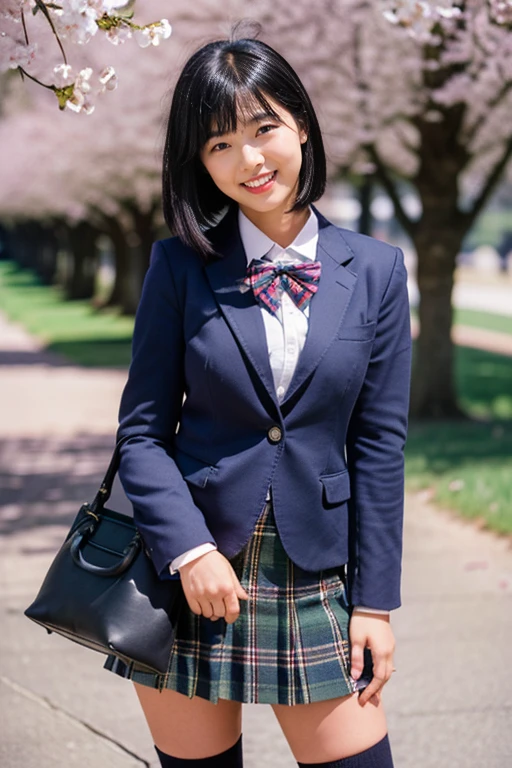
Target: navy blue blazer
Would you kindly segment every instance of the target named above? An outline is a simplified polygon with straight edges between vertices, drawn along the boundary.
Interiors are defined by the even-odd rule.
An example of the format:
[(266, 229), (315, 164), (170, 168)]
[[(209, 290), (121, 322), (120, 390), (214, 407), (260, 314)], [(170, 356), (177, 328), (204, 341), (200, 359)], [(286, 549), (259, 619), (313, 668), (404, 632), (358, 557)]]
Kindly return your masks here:
[(315, 210), (320, 222), (317, 257), (323, 265), (318, 291), (311, 301), (308, 336), (285, 398), (279, 405), (270, 368), (263, 318), (251, 291), (241, 293), (236, 282), (245, 275), (247, 265), (234, 207), (210, 233), (219, 257), (205, 267), (196, 253), (175, 237), (155, 242), (135, 322), (132, 362), (120, 406), (118, 438), (126, 438), (121, 450), (120, 479), (134, 510), (134, 517), (158, 572), (165, 578), (170, 561), (190, 548), (211, 540), (227, 558), (237, 554), (250, 538), (271, 484), (276, 523), (287, 555), (301, 568), (314, 571), (348, 563), (350, 602), (388, 610), (399, 606), (403, 515), (403, 456), (408, 414), (411, 346), (409, 307), (402, 250), (334, 225)]

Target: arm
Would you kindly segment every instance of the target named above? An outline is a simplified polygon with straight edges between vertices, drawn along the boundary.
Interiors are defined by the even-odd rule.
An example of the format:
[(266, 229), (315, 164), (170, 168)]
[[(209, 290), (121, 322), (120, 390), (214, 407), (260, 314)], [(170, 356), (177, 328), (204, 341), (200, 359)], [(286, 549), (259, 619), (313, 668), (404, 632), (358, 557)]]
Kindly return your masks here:
[(119, 476), (127, 496), (133, 505), (135, 520), (159, 574), (168, 573), (168, 566), (175, 557), (205, 542), (216, 544), (202, 513), (195, 505), (187, 485), (173, 458), (174, 436), (180, 417), (184, 391), (184, 377), (183, 368), (184, 344), (181, 313), (167, 253), (161, 241), (153, 245), (150, 266), (146, 276), (135, 322), (130, 370), (120, 404), (118, 438), (129, 436), (121, 449)]
[(352, 414), (347, 435), (347, 459), (351, 480), (352, 496), (349, 502), (352, 546), (349, 567), (349, 591), (352, 604), (390, 610), (400, 606), (400, 584), (402, 545), (404, 466), (403, 451), (406, 437), (410, 382), (411, 344), (409, 306), (406, 280), (407, 276), (401, 250), (397, 249), (393, 268), (381, 300), (376, 334), (366, 375)]
[(364, 648), (371, 648), (373, 663), (373, 680), (359, 695), (359, 704), (364, 707), (369, 701), (378, 706), (382, 688), (392, 675), (395, 644), (388, 611), (400, 605), (400, 582), (402, 547), (404, 465), (403, 451), (406, 437), (410, 382), (411, 344), (409, 306), (403, 253), (397, 248), (394, 266), (381, 302), (376, 335), (366, 376), (352, 415), (347, 436), (347, 457), (353, 489), (350, 505), (353, 544), (349, 566), (349, 589), (352, 604), (380, 608), (384, 613), (353, 609), (349, 627), (351, 650), (351, 675), (356, 680), (361, 676), (364, 660)]

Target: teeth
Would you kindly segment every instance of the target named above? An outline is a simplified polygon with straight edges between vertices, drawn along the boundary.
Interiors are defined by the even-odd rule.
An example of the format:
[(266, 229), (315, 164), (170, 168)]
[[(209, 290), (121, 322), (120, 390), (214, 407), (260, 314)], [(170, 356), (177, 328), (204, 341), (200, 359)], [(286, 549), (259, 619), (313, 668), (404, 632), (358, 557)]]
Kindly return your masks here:
[(261, 186), (269, 181), (273, 178), (274, 174), (274, 172), (271, 173), (257, 180), (250, 182), (245, 182), (244, 185), (252, 188)]

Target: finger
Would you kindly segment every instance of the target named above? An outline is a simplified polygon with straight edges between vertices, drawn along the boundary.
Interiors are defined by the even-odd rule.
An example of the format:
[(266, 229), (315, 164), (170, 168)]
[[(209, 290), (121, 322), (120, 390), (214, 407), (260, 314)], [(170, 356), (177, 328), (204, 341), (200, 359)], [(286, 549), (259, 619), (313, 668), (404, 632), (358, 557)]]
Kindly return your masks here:
[(388, 655), (378, 657), (374, 653), (373, 666), (373, 677), (369, 685), (365, 688), (361, 694), (359, 703), (363, 706), (376, 695), (380, 698), (381, 691), (386, 682), (390, 679), (392, 672), (392, 662)]
[(225, 615), (225, 604), (223, 599), (218, 599), (212, 600), (212, 604), (213, 610), (212, 620), (226, 616)]
[(242, 586), (233, 568), (231, 566), (231, 574), (233, 586), (235, 592), (238, 598), (243, 599), (247, 599), (250, 597), (246, 591)]
[(211, 618), (214, 614), (213, 607), (209, 600), (203, 599), (199, 600), (202, 615), (206, 618)]
[(202, 611), (200, 603), (194, 598), (187, 598), (187, 601), (190, 609), (193, 613), (197, 615), (201, 615)]
[(351, 649), (350, 672), (351, 676), (354, 680), (358, 680), (363, 671), (364, 665), (364, 648), (362, 644), (356, 641), (352, 643)]
[(240, 606), (236, 591), (232, 591), (231, 593), (224, 598), (225, 608), (225, 619), (228, 624), (232, 623), (238, 618), (240, 611)]
[(234, 576), (234, 584), (235, 590), (237, 597), (241, 599), (248, 600), (249, 596), (245, 589), (242, 586), (238, 580), (236, 576)]
[(384, 682), (382, 679), (374, 675), (374, 676), (368, 686), (360, 693), (358, 701), (361, 706), (365, 706), (375, 695), (378, 695), (381, 689)]

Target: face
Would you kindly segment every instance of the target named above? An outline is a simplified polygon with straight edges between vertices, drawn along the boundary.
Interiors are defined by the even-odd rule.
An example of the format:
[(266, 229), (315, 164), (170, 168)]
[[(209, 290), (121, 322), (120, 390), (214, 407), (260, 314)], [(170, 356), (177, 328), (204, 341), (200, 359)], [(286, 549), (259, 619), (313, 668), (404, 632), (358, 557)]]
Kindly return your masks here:
[(256, 113), (249, 117), (240, 116), (236, 132), (211, 137), (201, 151), (201, 160), (217, 187), (230, 198), (238, 203), (244, 213), (262, 214), (287, 210), (292, 206), (297, 194), (298, 178), (302, 162), (301, 146), (307, 139), (306, 132), (299, 127), (290, 113), (269, 99), (269, 103), (279, 116), (278, 120), (265, 114), (259, 107)]

